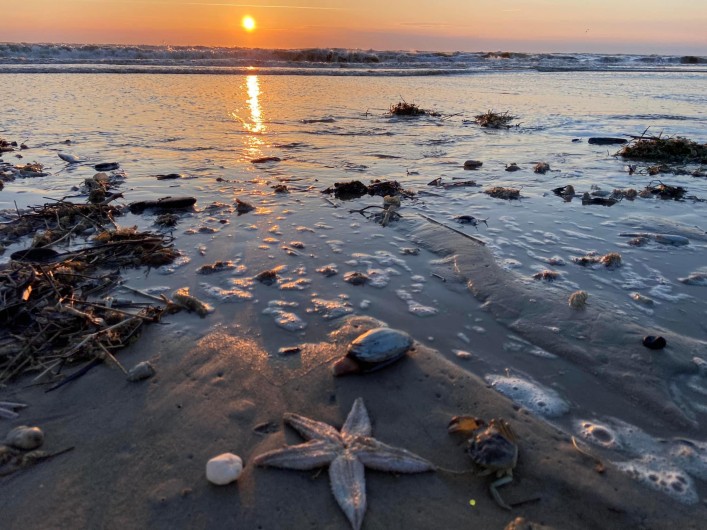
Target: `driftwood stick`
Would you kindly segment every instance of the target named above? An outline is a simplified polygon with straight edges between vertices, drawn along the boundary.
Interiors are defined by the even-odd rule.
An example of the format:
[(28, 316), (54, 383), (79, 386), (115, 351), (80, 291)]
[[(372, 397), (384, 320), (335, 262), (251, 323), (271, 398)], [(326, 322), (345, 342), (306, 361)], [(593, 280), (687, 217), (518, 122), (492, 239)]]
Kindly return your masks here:
[(420, 213), (419, 215), (431, 222), (438, 225), (448, 229), (479, 244), (485, 246), (485, 242), (481, 240), (463, 232), (453, 228), (445, 224), (435, 220), (428, 216), (424, 214)]

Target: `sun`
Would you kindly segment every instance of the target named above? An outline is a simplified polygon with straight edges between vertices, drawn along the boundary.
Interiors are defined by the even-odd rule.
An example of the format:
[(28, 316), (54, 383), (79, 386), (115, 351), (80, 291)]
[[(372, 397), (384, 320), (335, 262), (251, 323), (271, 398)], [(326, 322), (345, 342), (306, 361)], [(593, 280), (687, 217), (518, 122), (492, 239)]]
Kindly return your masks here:
[(249, 16), (244, 16), (242, 20), (242, 26), (247, 32), (251, 32), (255, 30), (256, 26), (256, 22), (253, 17)]

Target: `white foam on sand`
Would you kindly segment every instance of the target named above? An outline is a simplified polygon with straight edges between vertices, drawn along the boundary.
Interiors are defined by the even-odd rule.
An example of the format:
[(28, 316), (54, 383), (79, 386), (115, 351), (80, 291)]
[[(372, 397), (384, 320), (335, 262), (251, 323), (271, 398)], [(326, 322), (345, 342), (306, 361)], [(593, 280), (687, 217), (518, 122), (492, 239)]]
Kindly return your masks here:
[(536, 382), (518, 377), (512, 377), (497, 375), (486, 375), (485, 380), (496, 390), (506, 396), (516, 403), (539, 415), (546, 417), (557, 417), (569, 412), (569, 405), (556, 391), (542, 386)]
[(231, 289), (225, 289), (206, 283), (200, 283), (200, 286), (207, 295), (224, 303), (249, 301), (253, 299), (253, 294), (249, 291), (237, 288)]
[(299, 304), (295, 302), (290, 302), (279, 300), (269, 301), (267, 308), (263, 310), (263, 314), (271, 314), (276, 324), (286, 330), (294, 332), (303, 330), (307, 327), (307, 323), (294, 313), (281, 309), (284, 307), (295, 307)]
[(347, 300), (330, 300), (319, 298), (313, 298), (312, 303), (314, 307), (308, 311), (320, 314), (325, 320), (332, 320), (354, 312), (352, 305)]
[(685, 504), (696, 504), (699, 499), (693, 480), (681, 469), (671, 466), (670, 462), (665, 459), (651, 455), (647, 455), (641, 458), (616, 464), (618, 468), (639, 482), (653, 489), (663, 492), (678, 501)]

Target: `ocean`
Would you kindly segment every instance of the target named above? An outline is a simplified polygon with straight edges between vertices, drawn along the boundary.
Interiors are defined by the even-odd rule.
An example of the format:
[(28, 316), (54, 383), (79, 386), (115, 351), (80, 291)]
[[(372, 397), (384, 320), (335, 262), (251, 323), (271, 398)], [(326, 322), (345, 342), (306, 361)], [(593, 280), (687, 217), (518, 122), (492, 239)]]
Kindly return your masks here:
[[(588, 443), (642, 481), (685, 503), (697, 503), (707, 477), (707, 295), (707, 182), (704, 164), (677, 164), (677, 173), (650, 174), (655, 164), (625, 160), (617, 154), (622, 145), (594, 145), (587, 140), (594, 137), (684, 136), (699, 143), (707, 142), (707, 57), (639, 55), (408, 52), (327, 49), (271, 50), (194, 47), (27, 44), (0, 44), (0, 137), (26, 144), (29, 149), (3, 154), (1, 164), (42, 163), (47, 176), (7, 181), (0, 197), (5, 222), (20, 208), (69, 197), (82, 202), (81, 187), (99, 162), (119, 162), (124, 203), (170, 195), (196, 196), (197, 208), (182, 215), (174, 231), (175, 245), (183, 254), (176, 267), (125, 272), (129, 285), (162, 293), (186, 286), (216, 307), (215, 313), (193, 325), (195, 334), (238, 322), (242, 333), (259, 338), (274, 352), (293, 343), (322, 341), (330, 324), (344, 314), (366, 314), (403, 330), (539, 416)], [(321, 192), (339, 181), (397, 180), (412, 196), (401, 201), (401, 219), (384, 227), (355, 210), (383, 204), (377, 195), (344, 202)], [(582, 204), (584, 191), (601, 200), (617, 189), (640, 191), (660, 183), (686, 188), (681, 200), (663, 200), (653, 195), (603, 204)], [(456, 235), (450, 228), (482, 241), (501, 272), (489, 278), (464, 265), (475, 242)], [(490, 110), (515, 116), (508, 129), (482, 129), (473, 118)], [(195, 269), (218, 260), (234, 260), (238, 272), (201, 277)], [(388, 109), (401, 100), (435, 112), (421, 117), (393, 117)], [(583, 256), (598, 257), (614, 251), (622, 256), (620, 268), (577, 264)], [(115, 220), (122, 225), (154, 230), (154, 214), (127, 214)], [(656, 484), (649, 474), (686, 476), (688, 484), (681, 492)], [(250, 280), (253, 274), (281, 266), (280, 286), (266, 287)], [(567, 298), (577, 289), (588, 292), (588, 315), (567, 310)], [(659, 354), (641, 348), (641, 335), (665, 335), (669, 346)], [(520, 200), (496, 199), (483, 192), (495, 186), (519, 188)], [(345, 272), (365, 272), (370, 283), (358, 287), (342, 280)], [(233, 207), (236, 197), (257, 206), (252, 213), (236, 216)], [(569, 202), (552, 191), (572, 184), (578, 196)], [(3, 264), (24, 243), (9, 244), (0, 259)], [(484, 221), (475, 226), (456, 222), (462, 214)], [(82, 162), (68, 165), (57, 154), (74, 154)], [(484, 162), (478, 170), (464, 170), (467, 159)], [(156, 180), (156, 174), (180, 173), (178, 180)], [(556, 273), (554, 281), (534, 278), (548, 269)], [(317, 271), (329, 265), (339, 272), (331, 278)], [(546, 174), (533, 172), (539, 162), (550, 164)], [(276, 193), (276, 184), (285, 184), (290, 193)], [(87, 244), (77, 237), (68, 248)], [(685, 458), (681, 443), (694, 452)]]

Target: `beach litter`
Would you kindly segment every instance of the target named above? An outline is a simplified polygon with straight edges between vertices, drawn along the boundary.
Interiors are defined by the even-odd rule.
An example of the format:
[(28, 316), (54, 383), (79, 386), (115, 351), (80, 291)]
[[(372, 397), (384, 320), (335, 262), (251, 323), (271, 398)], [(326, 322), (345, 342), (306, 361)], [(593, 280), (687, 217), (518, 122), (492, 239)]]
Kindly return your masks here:
[(365, 468), (394, 473), (419, 473), (436, 470), (434, 464), (404, 449), (390, 446), (373, 438), (371, 421), (362, 398), (357, 398), (340, 431), (327, 424), (293, 413), (284, 413), (284, 422), (293, 427), (307, 442), (266, 452), (254, 457), (254, 465), (299, 470), (310, 470), (328, 466), (332, 493), (354, 530), (360, 530), (366, 510)]

